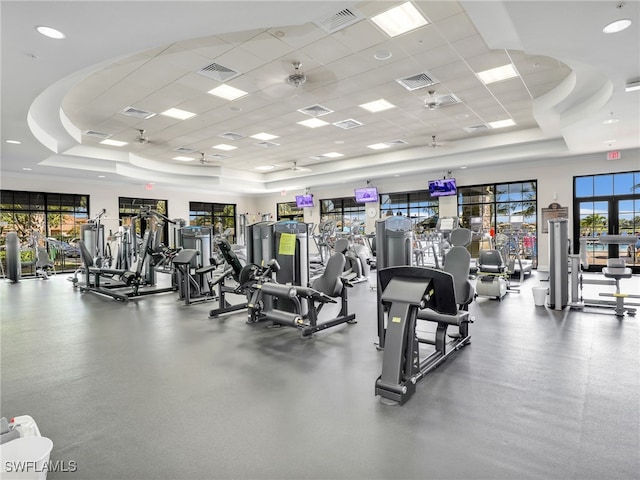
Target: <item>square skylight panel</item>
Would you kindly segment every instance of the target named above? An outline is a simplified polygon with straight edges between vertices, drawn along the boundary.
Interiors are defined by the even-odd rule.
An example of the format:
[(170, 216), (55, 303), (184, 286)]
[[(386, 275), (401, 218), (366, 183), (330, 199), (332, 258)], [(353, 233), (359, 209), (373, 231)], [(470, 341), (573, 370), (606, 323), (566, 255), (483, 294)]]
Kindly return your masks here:
[(253, 135), (251, 135), (251, 139), (252, 138), (260, 140), (267, 141), (274, 139), (279, 138), (278, 136), (270, 134), (263, 132)]
[(396, 107), (394, 105), (384, 99), (381, 99), (364, 104), (358, 106), (362, 108), (374, 113), (390, 109)]
[(407, 2), (398, 6), (388, 10), (371, 18), (372, 21), (390, 37), (392, 38), (430, 23), (418, 10), (411, 2)]
[(481, 81), (485, 84), (488, 84), (516, 77), (519, 75), (512, 64), (508, 64), (502, 66), (480, 72), (476, 74)]
[(338, 158), (343, 156), (345, 155), (337, 152), (328, 152), (330, 153), (323, 154), (322, 157), (329, 158)]
[(505, 120), (490, 122), (488, 124), (490, 127), (494, 129), (503, 128), (516, 125), (516, 123), (511, 119), (505, 119)]
[(223, 84), (207, 92), (210, 94), (231, 101), (244, 96), (248, 94), (248, 92)]
[(167, 116), (173, 118), (181, 120), (186, 120), (197, 115), (194, 113), (175, 108), (171, 108), (161, 113), (161, 115)]
[(128, 144), (128, 142), (114, 140), (112, 139), (105, 139), (98, 143), (102, 144), (112, 146), (120, 147)]
[(324, 126), (329, 125), (329, 123), (324, 121), (317, 118), (312, 118), (310, 119), (298, 122), (297, 123), (304, 126), (311, 128), (316, 128)]

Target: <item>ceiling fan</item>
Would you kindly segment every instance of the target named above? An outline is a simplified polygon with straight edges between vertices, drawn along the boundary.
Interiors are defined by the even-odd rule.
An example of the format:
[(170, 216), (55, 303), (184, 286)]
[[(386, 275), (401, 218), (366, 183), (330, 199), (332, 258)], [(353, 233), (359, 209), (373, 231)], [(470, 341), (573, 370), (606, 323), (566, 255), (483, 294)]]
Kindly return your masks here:
[(286, 82), (291, 85), (297, 88), (306, 83), (307, 79), (306, 75), (300, 70), (301, 66), (301, 62), (295, 61), (291, 64), (294, 68), (294, 73), (293, 73), (287, 77)]
[(431, 136), (432, 140), (428, 144), (431, 148), (435, 148), (443, 146), (444, 144), (436, 140), (436, 135), (433, 135)]
[(143, 129), (138, 129), (138, 134), (136, 138), (136, 141), (141, 144), (145, 144), (149, 143), (150, 140), (149, 139), (146, 135), (145, 137), (145, 130)]
[(430, 110), (435, 110), (439, 108), (440, 104), (440, 103), (435, 95), (435, 90), (429, 90), (428, 92), (429, 96), (425, 101), (424, 107)]
[(306, 172), (311, 171), (311, 168), (298, 166), (296, 161), (294, 161), (292, 166), (291, 169), (292, 171), (301, 172)]

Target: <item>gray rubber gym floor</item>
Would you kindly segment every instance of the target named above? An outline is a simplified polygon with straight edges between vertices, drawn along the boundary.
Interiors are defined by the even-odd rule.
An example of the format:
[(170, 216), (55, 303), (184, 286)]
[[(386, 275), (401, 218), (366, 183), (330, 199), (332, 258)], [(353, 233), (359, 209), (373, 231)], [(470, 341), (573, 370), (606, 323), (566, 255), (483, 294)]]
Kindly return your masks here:
[[(534, 306), (531, 288), (547, 275), (537, 272), (523, 283), (521, 294), (508, 294), (502, 302), (480, 297), (470, 308), (477, 321), (470, 326), (472, 341), (419, 384), (415, 395), (403, 406), (385, 406), (374, 395), (374, 383), (381, 370), (382, 353), (376, 350), (375, 293), (364, 283), (350, 290), (350, 310), (356, 312), (358, 323), (329, 329), (306, 341), (294, 329), (245, 324), (244, 314), (209, 320), (210, 303), (183, 307), (173, 294), (156, 295), (124, 303), (74, 290), (63, 273), (47, 281), (28, 279), (17, 284), (1, 283), (2, 416), (29, 415), (35, 418), (43, 435), (53, 439), (52, 461), (77, 462), (76, 473), (49, 473), (48, 479), (402, 479), (638, 479), (640, 470), (640, 316), (617, 319), (611, 310), (556, 311)], [(640, 291), (638, 278), (625, 282), (626, 290)]]

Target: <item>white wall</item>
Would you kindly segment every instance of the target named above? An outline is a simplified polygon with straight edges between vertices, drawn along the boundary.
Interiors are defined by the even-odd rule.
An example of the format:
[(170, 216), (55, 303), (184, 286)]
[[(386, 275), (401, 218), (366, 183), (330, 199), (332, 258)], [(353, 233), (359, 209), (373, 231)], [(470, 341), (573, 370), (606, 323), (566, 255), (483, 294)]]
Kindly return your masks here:
[[(189, 201), (199, 201), (221, 203), (237, 203), (237, 213), (248, 213), (249, 224), (260, 220), (260, 214), (268, 213), (276, 219), (276, 203), (295, 201), (295, 195), (303, 194), (304, 190), (288, 191), (284, 194), (257, 196), (252, 197), (212, 191), (202, 192), (154, 185), (153, 191), (146, 191), (144, 187), (124, 184), (82, 183), (25, 175), (14, 177), (3, 176), (1, 188), (6, 189), (85, 194), (90, 194), (90, 217), (105, 207), (108, 219), (105, 223), (105, 229), (117, 229), (118, 196), (164, 199), (168, 200), (168, 217), (188, 219)], [(459, 186), (489, 183), (536, 180), (538, 187), (538, 219), (542, 218), (539, 210), (554, 202), (569, 208), (569, 221), (572, 226), (573, 176), (640, 170), (640, 148), (622, 152), (622, 159), (614, 161), (607, 161), (605, 152), (601, 153), (558, 158), (550, 158), (499, 165), (469, 168), (452, 172)], [(438, 177), (438, 172), (426, 172), (408, 177), (392, 177), (372, 180), (372, 184), (378, 188), (380, 193), (390, 193), (426, 189), (428, 180)], [(358, 183), (342, 183), (325, 187), (314, 187), (309, 190), (314, 195), (315, 207), (305, 210), (305, 221), (318, 224), (320, 219), (319, 201), (323, 198), (352, 197), (354, 188), (365, 186), (367, 178)], [(538, 244), (539, 270), (548, 270), (548, 235), (539, 233)], [(445, 215), (456, 215), (455, 197), (442, 197), (440, 201), (441, 213)], [(367, 218), (366, 231), (373, 232), (376, 218)], [(543, 229), (539, 223), (538, 233)]]

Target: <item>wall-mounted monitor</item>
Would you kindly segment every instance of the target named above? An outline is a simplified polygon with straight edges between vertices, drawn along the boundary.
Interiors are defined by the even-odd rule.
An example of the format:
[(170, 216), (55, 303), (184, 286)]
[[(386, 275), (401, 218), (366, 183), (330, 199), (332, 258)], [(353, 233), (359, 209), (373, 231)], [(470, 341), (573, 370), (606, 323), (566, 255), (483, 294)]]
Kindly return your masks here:
[(298, 208), (307, 208), (314, 207), (313, 195), (311, 194), (307, 194), (303, 195), (296, 195), (295, 200), (296, 198), (296, 204)]
[(362, 203), (377, 202), (379, 201), (378, 192), (376, 187), (367, 187), (354, 190), (355, 198), (356, 203)]
[(445, 179), (431, 180), (428, 185), (430, 194), (433, 197), (448, 196), (457, 195), (456, 179), (452, 178)]

